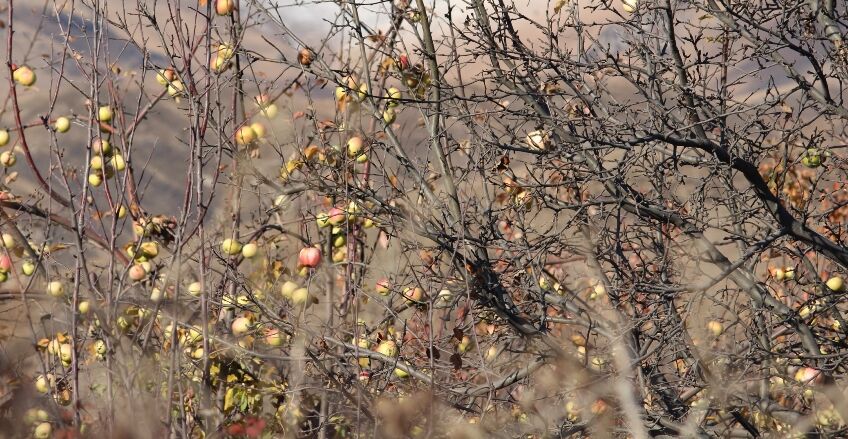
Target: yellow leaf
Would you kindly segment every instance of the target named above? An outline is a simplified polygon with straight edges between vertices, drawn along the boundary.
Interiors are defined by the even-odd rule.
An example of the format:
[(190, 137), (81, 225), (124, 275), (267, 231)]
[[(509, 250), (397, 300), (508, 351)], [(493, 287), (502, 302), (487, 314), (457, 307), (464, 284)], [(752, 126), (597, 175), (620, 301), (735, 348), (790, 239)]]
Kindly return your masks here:
[(230, 410), (234, 405), (234, 396), (235, 392), (233, 387), (227, 389), (227, 391), (225, 395), (224, 404), (223, 410), (226, 412)]

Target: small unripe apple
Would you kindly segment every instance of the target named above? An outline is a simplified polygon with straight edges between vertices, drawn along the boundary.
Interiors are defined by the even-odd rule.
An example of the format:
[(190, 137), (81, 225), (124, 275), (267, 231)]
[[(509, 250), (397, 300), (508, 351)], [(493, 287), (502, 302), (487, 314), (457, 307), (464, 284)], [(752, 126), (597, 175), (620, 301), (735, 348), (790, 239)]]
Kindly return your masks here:
[(245, 245), (244, 245), (241, 251), (243, 257), (248, 259), (252, 258), (256, 256), (258, 252), (258, 246), (255, 242), (251, 242)]
[(140, 253), (150, 259), (155, 258), (159, 253), (159, 246), (157, 242), (153, 241), (144, 242), (140, 244), (139, 249)]
[(117, 154), (111, 158), (110, 163), (113, 169), (120, 172), (120, 171), (124, 171), (126, 167), (126, 163), (124, 159), (121, 155)]
[(36, 74), (30, 67), (26, 66), (21, 66), (14, 70), (13, 75), (13, 79), (18, 83), (24, 86), (28, 87), (34, 85), (36, 81)]
[(47, 350), (48, 354), (53, 355), (58, 355), (58, 354), (60, 350), (61, 343), (56, 338), (50, 340), (48, 344)]
[(55, 384), (55, 377), (51, 374), (46, 375), (48, 376), (42, 375), (38, 376), (35, 381), (35, 385), (36, 391), (40, 393), (45, 394), (49, 392), (51, 387)]
[(390, 87), (387, 91), (386, 96), (385, 96), (388, 101), (388, 107), (395, 107), (399, 105), (399, 101), (402, 96), (400, 90), (395, 87)]
[(266, 331), (265, 336), (265, 342), (270, 346), (278, 347), (282, 345), (284, 340), (279, 330), (275, 328), (271, 328)]
[(47, 286), (47, 291), (50, 296), (58, 298), (63, 297), (65, 293), (64, 284), (60, 281), (50, 281)]
[(91, 159), (89, 165), (92, 170), (98, 171), (103, 169), (103, 162), (102, 158), (98, 155), (91, 157)]
[(3, 129), (1, 130), (0, 131), (0, 146), (4, 146), (7, 145), (10, 139), (10, 135), (8, 131), (9, 130)]
[(159, 84), (163, 86), (166, 86), (177, 78), (175, 72), (171, 67), (166, 69), (161, 69), (157, 74), (156, 79)]
[(1, 272), (0, 273), (0, 283), (6, 282), (8, 279), (8, 272), (3, 271)]
[(107, 123), (111, 121), (113, 117), (113, 112), (110, 106), (101, 106), (98, 110), (98, 120), (101, 122)]
[(715, 338), (721, 335), (723, 331), (723, 327), (721, 323), (717, 321), (713, 320), (712, 320), (707, 323), (707, 328)]
[(410, 377), (409, 376), (409, 374), (405, 371), (399, 368), (395, 368), (394, 371), (394, 373), (397, 377), (402, 379)]
[(5, 167), (11, 167), (15, 165), (16, 161), (16, 157), (13, 151), (5, 151), (0, 154), (0, 164)]
[(340, 263), (344, 262), (347, 258), (347, 247), (343, 247), (334, 250), (331, 258), (334, 263)]
[(212, 58), (210, 62), (210, 70), (216, 73), (222, 73), (229, 69), (231, 65), (228, 59), (216, 54)]
[(238, 337), (242, 336), (246, 334), (250, 331), (252, 324), (251, 320), (246, 317), (238, 317), (232, 322), (231, 329), (234, 336)]
[(341, 234), (334, 236), (333, 242), (333, 246), (336, 248), (340, 248), (346, 245), (347, 241), (346, 240), (346, 236), (342, 234)]
[(385, 296), (389, 295), (391, 291), (390, 288), (390, 283), (388, 279), (384, 278), (379, 280), (378, 280), (376, 284), (376, 292), (382, 295)]
[(844, 287), (844, 283), (843, 278), (836, 276), (829, 278), (825, 285), (831, 290), (835, 292), (841, 292)]
[(96, 339), (94, 343), (94, 350), (96, 354), (101, 355), (101, 356), (106, 354), (107, 350), (107, 346), (104, 340), (100, 339)]
[(64, 363), (71, 363), (73, 356), (73, 350), (71, 344), (65, 343), (60, 345), (59, 354), (60, 360)]
[(154, 303), (158, 303), (162, 301), (163, 300), (165, 295), (164, 295), (162, 290), (158, 287), (154, 287), (151, 291), (150, 298), (149, 296), (150, 301)]
[(319, 228), (324, 228), (328, 226), (329, 224), (329, 215), (325, 212), (321, 212), (316, 215), (316, 222)]
[(300, 277), (307, 277), (309, 274), (310, 267), (300, 266), (298, 266), (295, 273)]
[(192, 296), (197, 297), (199, 297), (202, 293), (202, 287), (201, 282), (192, 282), (187, 288), (188, 293)]
[(264, 116), (269, 119), (271, 119), (275, 117), (278, 113), (278, 108), (275, 104), (271, 103), (261, 107), (261, 111), (263, 115)]
[(147, 276), (147, 272), (144, 267), (139, 264), (134, 264), (129, 270), (129, 276), (132, 280), (137, 282), (143, 280)]
[(230, 256), (236, 255), (240, 253), (242, 249), (242, 244), (238, 241), (234, 239), (226, 239), (221, 243), (221, 248), (224, 253)]
[(250, 126), (252, 130), (253, 130), (255, 134), (257, 139), (261, 139), (265, 137), (267, 133), (267, 131), (265, 127), (262, 123), (258, 122), (253, 122)]
[(215, 5), (215, 9), (217, 14), (221, 16), (225, 16), (230, 14), (234, 11), (235, 7), (235, 0), (216, 0)]
[(389, 125), (395, 122), (397, 116), (395, 111), (391, 108), (387, 108), (382, 114), (382, 117), (385, 123), (385, 124)]
[(397, 345), (394, 341), (390, 340), (385, 340), (378, 345), (377, 352), (385, 356), (390, 357), (395, 357), (398, 353)]
[(104, 156), (108, 156), (112, 151), (112, 147), (110, 143), (107, 139), (98, 139), (93, 140), (91, 149), (92, 151), (92, 155), (98, 156), (102, 154)]
[(2, 240), (4, 247), (11, 250), (16, 248), (17, 246), (16, 242), (14, 238), (11, 234), (6, 233), (2, 233)]
[(310, 300), (309, 293), (307, 288), (299, 288), (291, 293), (291, 300), (294, 305), (301, 305), (308, 304)]
[(403, 295), (409, 305), (413, 304), (420, 303), (424, 296), (424, 290), (418, 286), (413, 288), (407, 288), (403, 291)]
[(245, 145), (249, 144), (253, 142), (257, 139), (257, 134), (251, 125), (246, 125), (239, 128), (235, 136), (236, 143), (240, 145)]
[(102, 177), (98, 174), (90, 174), (88, 177), (88, 181), (91, 186), (96, 187), (100, 186), (102, 183)]
[(120, 205), (117, 209), (116, 214), (118, 219), (120, 219), (124, 218), (127, 214), (127, 209), (124, 205)]
[[(370, 349), (370, 341), (365, 338), (359, 338), (358, 340), (354, 340), (355, 344), (360, 348), (365, 349)], [(360, 367), (365, 368), (370, 367), (370, 359), (367, 357), (360, 357), (358, 361)]]
[(69, 130), (71, 126), (71, 122), (68, 118), (63, 116), (64, 117), (58, 117), (54, 123), (54, 128), (57, 132), (61, 133), (65, 133)]
[(364, 145), (363, 139), (358, 136), (354, 136), (348, 140), (347, 145), (347, 153), (349, 157), (354, 158), (358, 156), (362, 150)]
[(90, 302), (88, 301), (80, 301), (78, 304), (78, 310), (81, 315), (87, 315), (90, 311)]
[(281, 287), (281, 292), (282, 296), (291, 300), (293, 292), (300, 288), (298, 284), (292, 281), (285, 281)]
[(39, 439), (48, 439), (52, 437), (52, 425), (48, 422), (42, 422), (35, 427), (34, 434), (34, 438)]
[(21, 267), (22, 274), (26, 276), (30, 276), (35, 272), (36, 266), (33, 262), (29, 261), (24, 261)]
[(334, 95), (337, 101), (342, 102), (344, 102), (348, 97), (347, 90), (345, 87), (339, 86), (335, 88)]
[(231, 45), (227, 43), (223, 43), (218, 46), (217, 50), (217, 54), (222, 58), (228, 60), (234, 56), (235, 52), (235, 48)]
[(170, 97), (177, 97), (182, 94), (185, 89), (184, 84), (178, 80), (174, 80), (169, 83), (167, 87), (167, 92)]
[(321, 258), (321, 250), (316, 247), (306, 247), (301, 249), (298, 256), (298, 261), (299, 265), (305, 267), (314, 268), (318, 266), (320, 262)]

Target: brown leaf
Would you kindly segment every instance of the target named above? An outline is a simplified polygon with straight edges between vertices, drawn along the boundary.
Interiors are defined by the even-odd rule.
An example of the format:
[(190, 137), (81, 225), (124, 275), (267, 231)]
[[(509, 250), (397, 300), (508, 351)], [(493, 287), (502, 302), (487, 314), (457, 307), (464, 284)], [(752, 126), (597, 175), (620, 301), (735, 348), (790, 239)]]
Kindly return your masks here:
[(453, 331), (453, 336), (456, 340), (461, 341), (464, 335), (464, 333), (460, 328), (456, 327), (454, 327), (452, 333)]
[(462, 358), (460, 354), (456, 353), (455, 353), (450, 356), (450, 361), (456, 371), (462, 368)]

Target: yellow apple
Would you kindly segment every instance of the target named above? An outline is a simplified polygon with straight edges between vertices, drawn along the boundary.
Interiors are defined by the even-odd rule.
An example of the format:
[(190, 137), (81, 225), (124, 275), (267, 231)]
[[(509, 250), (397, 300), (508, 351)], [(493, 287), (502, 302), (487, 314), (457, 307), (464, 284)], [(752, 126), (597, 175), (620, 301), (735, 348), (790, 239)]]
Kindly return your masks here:
[(110, 106), (101, 106), (98, 110), (98, 120), (101, 122), (107, 123), (111, 121), (113, 117), (113, 112)]
[(224, 253), (228, 255), (233, 256), (239, 254), (242, 250), (242, 244), (238, 241), (234, 239), (225, 239), (222, 243), (221, 248)]
[(69, 131), (71, 124), (70, 120), (66, 117), (58, 117), (54, 123), (54, 128), (57, 132), (62, 133)]
[(47, 291), (50, 296), (58, 298), (63, 297), (65, 293), (64, 284), (60, 281), (50, 281), (47, 286)]

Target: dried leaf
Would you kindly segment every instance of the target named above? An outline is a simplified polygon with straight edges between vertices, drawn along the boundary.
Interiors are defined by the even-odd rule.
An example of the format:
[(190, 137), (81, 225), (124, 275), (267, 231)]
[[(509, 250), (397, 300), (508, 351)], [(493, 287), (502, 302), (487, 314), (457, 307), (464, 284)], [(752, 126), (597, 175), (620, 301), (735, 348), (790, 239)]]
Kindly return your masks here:
[(568, 0), (558, 0), (555, 5), (554, 7), (554, 11), (555, 13), (559, 13), (562, 8), (566, 5), (568, 4)]

